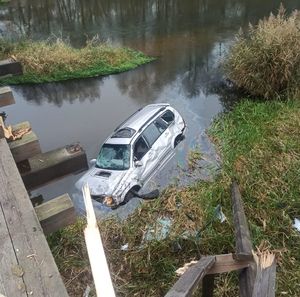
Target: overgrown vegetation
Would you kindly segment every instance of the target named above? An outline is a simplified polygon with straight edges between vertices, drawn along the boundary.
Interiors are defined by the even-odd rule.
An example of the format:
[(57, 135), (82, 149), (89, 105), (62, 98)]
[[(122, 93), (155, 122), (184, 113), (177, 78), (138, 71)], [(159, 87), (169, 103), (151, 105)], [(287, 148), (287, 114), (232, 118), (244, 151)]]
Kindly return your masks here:
[[(300, 214), (300, 101), (255, 103), (245, 100), (231, 113), (219, 119), (212, 127), (210, 133), (218, 147), (223, 158), (223, 170), (215, 182), (200, 182), (188, 187), (179, 189), (175, 186), (167, 189), (157, 201), (147, 202), (123, 223), (111, 220), (99, 223), (118, 296), (163, 296), (176, 280), (175, 270), (183, 264), (206, 254), (220, 254), (234, 251), (234, 240), (231, 211), (230, 194), (230, 184), (233, 177), (237, 178), (240, 185), (255, 248), (272, 250), (276, 253), (278, 261), (277, 288), (277, 296), (298, 296), (300, 289), (300, 255), (299, 251), (300, 233), (292, 227), (292, 220)], [(51, 248), (70, 292), (71, 296), (80, 296), (88, 283), (92, 283), (82, 232), (83, 222), (79, 221), (77, 225), (65, 229), (53, 235), (50, 239)], [(220, 275), (214, 296), (238, 296), (236, 274)], [(172, 218), (172, 223), (168, 237), (162, 240), (144, 241), (148, 229), (157, 230), (159, 218)], [(217, 204), (221, 205), (228, 221), (221, 223), (214, 215)], [(128, 251), (121, 251), (121, 246), (128, 243)]]
[(235, 42), (230, 51), (225, 63), (225, 69), (228, 76), (236, 85), (254, 96), (264, 97), (266, 99), (272, 99), (278, 96), (286, 96), (293, 97), (300, 93), (300, 14), (297, 10), (289, 15), (286, 14), (285, 9), (281, 6), (276, 17), (272, 14), (267, 18), (259, 22), (257, 26), (249, 25), (249, 29), (246, 33), (240, 32)]
[(21, 62), (23, 66), (24, 74), (20, 76), (9, 77), (1, 80), (4, 83), (12, 84), (29, 83), (37, 83), (57, 81), (69, 79), (99, 76), (117, 73), (132, 69), (153, 60), (153, 58), (147, 56), (140, 52), (126, 48), (116, 48), (104, 43), (99, 42), (96, 37), (87, 43), (85, 47), (78, 49), (72, 47), (68, 44), (60, 39), (36, 42), (28, 40), (21, 41), (14, 43), (0, 38), (0, 59), (5, 59), (11, 57)]

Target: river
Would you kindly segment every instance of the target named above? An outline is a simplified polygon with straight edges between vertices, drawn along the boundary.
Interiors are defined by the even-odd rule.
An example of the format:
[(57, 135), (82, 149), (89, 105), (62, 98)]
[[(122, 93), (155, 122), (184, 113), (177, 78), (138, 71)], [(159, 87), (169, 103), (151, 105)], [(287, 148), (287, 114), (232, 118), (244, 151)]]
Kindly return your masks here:
[[(178, 175), (178, 166), (187, 169), (187, 157), (190, 149), (196, 148), (202, 151), (206, 163), (217, 167), (216, 153), (206, 134), (206, 130), (217, 115), (231, 106), (230, 97), (216, 91), (216, 86), (223, 79), (220, 64), (240, 27), (245, 27), (249, 22), (255, 23), (261, 18), (278, 10), (281, 0), (161, 0), (12, 0), (7, 4), (0, 6), (0, 33), (4, 36), (13, 38), (21, 33), (36, 40), (58, 37), (68, 39), (73, 46), (80, 47), (90, 38), (96, 35), (101, 39), (116, 45), (132, 47), (157, 58), (155, 62), (121, 74), (100, 78), (85, 79), (29, 86), (13, 86), (16, 104), (5, 109), (8, 115), (8, 124), (29, 120), (35, 133), (39, 136), (41, 146), (43, 151), (51, 150), (75, 142), (81, 142), (89, 159), (96, 157), (101, 144), (117, 125), (140, 107), (150, 103), (161, 102), (168, 102), (178, 110), (187, 122), (188, 130), (186, 139), (179, 147), (175, 158), (154, 181), (154, 188), (158, 183), (162, 188), (175, 180)], [(67, 192), (74, 195), (74, 181), (78, 180), (79, 175), (68, 177), (41, 188), (32, 194), (42, 193), (46, 200)], [(299, 0), (284, 1), (285, 6), (289, 11), (300, 6)], [(199, 172), (199, 178), (210, 178), (205, 170)]]

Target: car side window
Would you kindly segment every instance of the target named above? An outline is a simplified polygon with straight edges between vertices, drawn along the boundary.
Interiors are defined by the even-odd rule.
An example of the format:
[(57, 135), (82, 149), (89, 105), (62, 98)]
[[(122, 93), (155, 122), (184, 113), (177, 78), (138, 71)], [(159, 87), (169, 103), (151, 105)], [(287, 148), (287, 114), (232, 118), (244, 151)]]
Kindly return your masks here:
[(135, 161), (136, 160), (141, 160), (145, 154), (149, 151), (149, 148), (146, 142), (143, 137), (140, 136), (136, 142), (134, 148), (134, 152), (133, 152)]
[(160, 117), (169, 125), (173, 122), (175, 117), (173, 112), (169, 110), (167, 111)]
[(154, 142), (158, 139), (162, 132), (161, 133), (157, 125), (153, 122), (144, 130), (143, 135), (148, 143), (150, 147), (152, 146)]
[(157, 127), (161, 134), (166, 130), (168, 126), (161, 118), (157, 118), (154, 122), (155, 126)]

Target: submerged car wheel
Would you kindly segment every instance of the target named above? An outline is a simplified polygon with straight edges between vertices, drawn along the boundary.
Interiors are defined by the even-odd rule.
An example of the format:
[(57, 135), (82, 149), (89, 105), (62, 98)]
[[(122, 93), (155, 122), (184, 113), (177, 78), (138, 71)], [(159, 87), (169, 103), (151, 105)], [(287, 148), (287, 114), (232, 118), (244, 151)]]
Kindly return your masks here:
[(124, 205), (128, 203), (134, 196), (135, 198), (135, 196), (134, 192), (138, 192), (140, 189), (140, 187), (138, 186), (134, 186), (136, 187), (131, 188), (127, 193), (125, 196), (124, 200), (120, 203), (120, 205)]
[(174, 148), (182, 141), (184, 140), (184, 135), (183, 134), (179, 134), (175, 139), (174, 144)]

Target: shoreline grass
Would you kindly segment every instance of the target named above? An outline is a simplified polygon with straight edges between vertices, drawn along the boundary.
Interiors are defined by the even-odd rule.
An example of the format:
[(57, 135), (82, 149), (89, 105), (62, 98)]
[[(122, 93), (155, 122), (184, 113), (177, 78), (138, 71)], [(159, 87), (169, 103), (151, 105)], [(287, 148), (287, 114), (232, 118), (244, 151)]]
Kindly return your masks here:
[[(186, 262), (197, 259), (202, 255), (233, 252), (235, 245), (231, 211), (230, 186), (233, 176), (239, 182), (252, 237), (254, 248), (273, 250), (277, 257), (277, 296), (288, 296), (297, 297), (300, 290), (300, 233), (292, 227), (293, 219), (300, 214), (300, 100), (282, 102), (278, 101), (266, 102), (256, 102), (245, 100), (236, 106), (234, 110), (216, 120), (210, 130), (211, 137), (219, 149), (223, 159), (223, 167), (220, 174), (213, 183), (201, 181), (184, 188), (170, 187), (163, 192), (159, 200), (147, 202), (123, 223), (111, 220), (99, 223), (112, 275), (118, 296), (145, 296), (154, 297), (163, 296), (176, 281), (175, 270)], [(71, 296), (81, 296), (87, 282), (92, 283), (82, 232), (83, 220), (76, 224), (49, 237), (49, 243), (60, 270), (67, 284)], [(221, 275), (217, 278), (215, 296), (238, 296), (237, 287), (238, 283), (236, 273)], [(143, 238), (148, 227), (157, 228), (158, 218), (167, 217), (173, 220), (167, 239), (145, 242)], [(219, 203), (228, 220), (223, 224), (214, 218), (214, 210)], [(128, 251), (120, 251), (121, 246), (128, 243)]]
[(6, 59), (12, 57), (21, 62), (23, 66), (24, 75), (2, 78), (0, 82), (4, 84), (19, 84), (38, 83), (53, 82), (79, 78), (83, 78), (101, 76), (118, 73), (133, 69), (139, 66), (154, 60), (154, 58), (147, 56), (141, 52), (128, 48), (114, 47), (105, 43), (101, 43), (95, 39), (88, 42), (85, 47), (78, 49), (72, 47), (62, 40), (48, 41), (41, 41), (35, 42), (30, 40), (13, 43), (0, 38), (0, 59)]

